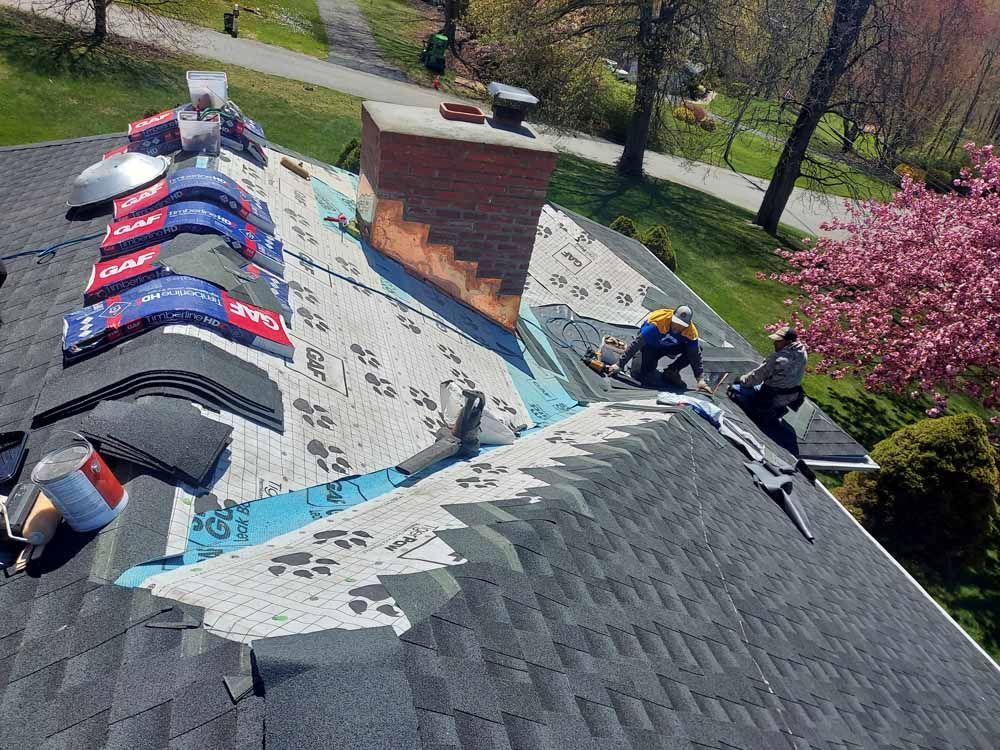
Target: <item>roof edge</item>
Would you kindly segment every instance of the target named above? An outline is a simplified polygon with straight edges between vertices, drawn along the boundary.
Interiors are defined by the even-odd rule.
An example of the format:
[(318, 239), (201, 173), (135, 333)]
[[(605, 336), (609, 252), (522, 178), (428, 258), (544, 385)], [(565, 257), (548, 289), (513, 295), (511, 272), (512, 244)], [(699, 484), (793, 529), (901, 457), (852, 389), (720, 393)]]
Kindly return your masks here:
[(913, 585), (960, 633), (993, 667), (1000, 674), (1000, 664), (974, 639), (961, 626), (927, 591), (905, 568), (901, 563), (889, 553), (886, 549), (836, 498), (822, 482), (816, 482), (815, 486), (820, 487), (835, 506), (850, 519), (867, 538), (875, 548), (881, 552)]

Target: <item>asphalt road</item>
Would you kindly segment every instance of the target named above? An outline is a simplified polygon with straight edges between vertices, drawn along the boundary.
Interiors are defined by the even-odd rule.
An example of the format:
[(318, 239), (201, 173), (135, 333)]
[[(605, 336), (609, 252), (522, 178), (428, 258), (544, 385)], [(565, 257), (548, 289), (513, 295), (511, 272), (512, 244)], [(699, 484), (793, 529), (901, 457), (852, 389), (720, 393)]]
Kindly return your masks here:
[[(109, 7), (109, 26), (119, 35), (153, 44), (168, 38), (174, 46), (179, 43), (186, 52), (273, 75), (337, 90), (366, 99), (409, 105), (435, 107), (445, 99), (454, 101), (456, 97), (402, 81), (343, 66), (245, 38), (234, 39), (225, 34), (179, 22), (157, 19), (159, 28), (152, 32), (149, 22), (115, 3)], [(701, 163), (647, 151), (644, 166), (647, 174), (699, 190), (753, 212), (757, 210), (768, 181)], [(835, 216), (846, 217), (844, 199), (796, 188), (783, 216), (785, 223), (811, 233), (818, 233), (820, 224)], [(551, 139), (560, 150), (605, 164), (614, 164), (622, 152), (621, 146), (597, 138), (557, 134), (547, 131), (545, 136)], [(0, 4), (55, 17), (50, 0), (0, 0)], [(67, 21), (89, 26), (89, 3), (74, 5)]]

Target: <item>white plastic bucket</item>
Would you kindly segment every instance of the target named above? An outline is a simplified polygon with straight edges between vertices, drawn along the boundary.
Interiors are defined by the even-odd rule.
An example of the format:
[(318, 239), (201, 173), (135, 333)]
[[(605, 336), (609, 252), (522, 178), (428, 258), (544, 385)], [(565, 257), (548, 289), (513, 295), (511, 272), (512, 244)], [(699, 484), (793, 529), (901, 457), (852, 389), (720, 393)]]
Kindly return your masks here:
[(40, 487), (72, 528), (79, 532), (93, 531), (106, 525), (125, 509), (129, 495), (90, 443), (81, 436), (74, 434), (74, 441), (68, 446), (54, 451), (42, 458), (32, 471), (31, 480)]
[(199, 120), (197, 112), (183, 111), (178, 114), (178, 121), (182, 148), (185, 152), (213, 155), (218, 155), (221, 147), (221, 119), (218, 114), (210, 114), (206, 120)]
[(187, 82), (192, 105), (197, 109), (212, 108), (222, 108), (228, 100), (228, 80), (225, 72), (203, 71), (186, 71)]

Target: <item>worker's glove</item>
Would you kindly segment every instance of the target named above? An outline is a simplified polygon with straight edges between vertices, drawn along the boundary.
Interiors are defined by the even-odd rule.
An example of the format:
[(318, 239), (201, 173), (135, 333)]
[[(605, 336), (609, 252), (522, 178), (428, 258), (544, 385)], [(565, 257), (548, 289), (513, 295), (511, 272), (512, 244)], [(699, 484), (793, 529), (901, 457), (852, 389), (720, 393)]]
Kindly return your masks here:
[(699, 392), (711, 394), (712, 390), (708, 383), (702, 378), (698, 380), (696, 387)]
[(608, 365), (606, 371), (606, 375), (610, 377), (617, 375), (620, 371), (620, 367), (617, 363), (615, 364)]

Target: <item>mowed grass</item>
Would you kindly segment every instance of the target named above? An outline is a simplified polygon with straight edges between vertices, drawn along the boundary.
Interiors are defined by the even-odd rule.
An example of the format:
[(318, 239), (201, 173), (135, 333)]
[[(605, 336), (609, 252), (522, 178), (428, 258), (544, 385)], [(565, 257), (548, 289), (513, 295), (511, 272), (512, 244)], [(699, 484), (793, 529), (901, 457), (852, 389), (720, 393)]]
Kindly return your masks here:
[[(239, 36), (286, 48), (324, 59), (327, 54), (327, 43), (325, 27), (320, 17), (316, 0), (257, 0), (248, 7), (242, 4), (239, 20)], [(170, 15), (217, 31), (223, 32), (223, 14), (232, 11), (233, 3), (226, 0), (184, 0), (168, 7)]]
[[(435, 12), (422, 3), (405, 0), (356, 0), (366, 20), (375, 40), (387, 60), (406, 73), (409, 78), (418, 83), (430, 85), (436, 75), (424, 66), (419, 57), (427, 36), (440, 30), (442, 22), (436, 18)], [(440, 76), (444, 80), (450, 79), (450, 72)]]
[(270, 139), (328, 162), (333, 161), (347, 141), (360, 135), (360, 99), (320, 87), (315, 87), (200, 58), (172, 56), (128, 42), (111, 42), (97, 49), (89, 48), (77, 32), (62, 25), (0, 9), (0, 102), (0, 146), (124, 131), (130, 121), (141, 118), (146, 111), (158, 112), (188, 100), (185, 71), (189, 69), (224, 69), (229, 76), (231, 98), (250, 116), (259, 121)]

